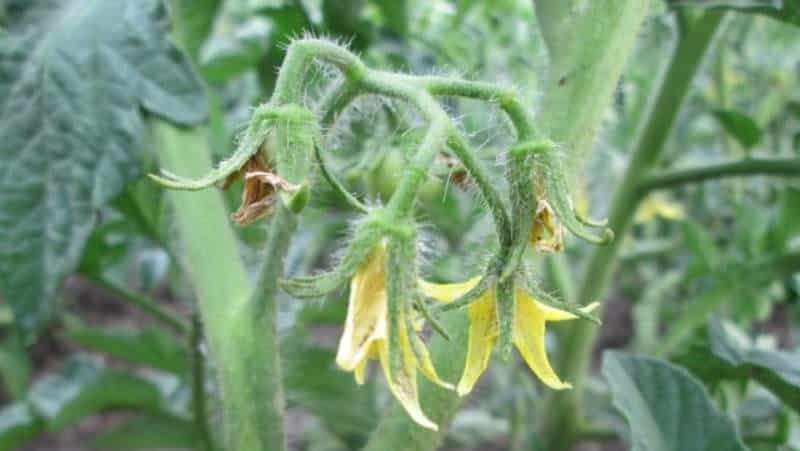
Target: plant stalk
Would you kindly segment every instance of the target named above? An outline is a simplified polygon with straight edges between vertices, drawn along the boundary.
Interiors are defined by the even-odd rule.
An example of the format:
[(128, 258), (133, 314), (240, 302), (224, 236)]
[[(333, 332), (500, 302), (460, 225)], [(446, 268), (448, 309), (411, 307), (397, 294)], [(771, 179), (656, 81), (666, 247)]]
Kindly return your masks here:
[[(278, 362), (278, 345), (275, 328), (276, 280), (293, 223), (282, 211), (275, 215), (265, 254), (267, 258), (261, 272), (256, 291), (252, 290), (238, 250), (237, 240), (228, 220), (228, 213), (220, 193), (214, 190), (192, 192), (170, 191), (168, 195), (173, 205), (182, 264), (196, 295), (209, 347), (210, 356), (216, 366), (221, 391), (226, 450), (283, 451), (285, 447), (283, 428), (283, 399)], [(154, 122), (152, 131), (162, 166), (170, 171), (195, 177), (205, 173), (211, 168), (210, 152), (202, 129), (180, 130), (164, 122)]]
[(196, 312), (192, 314), (191, 331), (189, 342), (191, 359), (192, 381), (192, 397), (193, 419), (198, 436), (199, 434), (200, 448), (204, 451), (215, 451), (214, 441), (209, 429), (206, 398), (206, 362), (201, 348), (203, 336), (201, 319)]

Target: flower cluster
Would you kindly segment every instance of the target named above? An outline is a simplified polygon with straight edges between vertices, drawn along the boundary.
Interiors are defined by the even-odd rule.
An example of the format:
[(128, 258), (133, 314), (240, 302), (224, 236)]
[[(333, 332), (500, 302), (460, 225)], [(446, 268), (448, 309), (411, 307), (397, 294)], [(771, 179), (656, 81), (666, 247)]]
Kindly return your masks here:
[[(314, 156), (326, 181), (364, 215), (338, 264), (326, 274), (280, 281), (284, 291), (297, 298), (317, 298), (349, 283), (348, 313), (336, 356), (337, 366), (353, 373), (357, 383), (364, 383), (369, 360), (378, 360), (390, 390), (409, 416), (422, 427), (437, 430), (437, 423), (421, 406), (418, 388), (418, 372), (441, 388), (469, 394), (487, 367), (495, 347), (506, 357), (515, 346), (531, 370), (546, 386), (559, 390), (571, 387), (557, 376), (547, 357), (545, 338), (547, 323), (576, 319), (597, 320), (590, 314), (597, 304), (581, 307), (560, 302), (530, 283), (525, 270), (525, 252), (560, 252), (564, 247), (562, 226), (579, 237), (596, 244), (608, 243), (614, 235), (603, 223), (586, 220), (574, 210), (556, 145), (535, 131), (531, 117), (512, 91), (486, 84), (432, 77), (415, 77), (370, 70), (354, 55), (332, 43), (313, 39), (297, 41), (290, 46), (272, 100), (256, 110), (235, 154), (202, 179), (190, 180), (167, 173), (152, 178), (168, 188), (194, 190), (217, 184), (227, 187), (235, 179), (245, 179), (241, 205), (232, 218), (244, 226), (271, 213), (280, 201), (289, 211), (298, 212), (307, 204)], [(424, 137), (410, 160), (391, 199), (382, 207), (369, 208), (354, 198), (325, 166), (318, 134), (330, 118), (360, 91), (410, 102), (429, 123)], [(417, 231), (413, 220), (415, 200), (433, 162), (445, 152), (453, 152), (460, 165), (458, 175), (480, 192), (494, 221), (500, 247), (481, 275), (460, 283), (436, 284), (425, 281), (417, 272)], [(481, 164), (444, 109), (433, 98), (438, 95), (471, 97), (498, 104), (515, 126), (517, 142), (510, 148), (506, 171), (510, 198), (505, 201), (484, 173)], [(426, 322), (446, 335), (436, 316), (462, 307), (468, 310), (469, 323), (465, 364), (459, 381), (454, 385), (440, 377), (422, 334)], [(318, 114), (298, 105), (304, 71), (314, 57), (341, 70), (343, 79), (321, 103)], [(602, 234), (592, 233), (591, 228), (603, 228)]]

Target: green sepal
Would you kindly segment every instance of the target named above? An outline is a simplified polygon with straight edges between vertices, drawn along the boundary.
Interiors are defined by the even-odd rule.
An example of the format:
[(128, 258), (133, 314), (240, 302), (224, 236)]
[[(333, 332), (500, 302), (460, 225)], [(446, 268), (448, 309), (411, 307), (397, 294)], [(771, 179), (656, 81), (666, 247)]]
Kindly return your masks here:
[(524, 277), (525, 286), (527, 290), (538, 302), (570, 313), (580, 318), (596, 324), (601, 325), (602, 321), (596, 315), (580, 310), (585, 306), (570, 303), (560, 300), (551, 294), (542, 289), (537, 282), (528, 277)]
[(533, 155), (543, 145), (538, 142), (531, 143), (521, 143), (512, 147), (509, 152), (511, 161), (508, 174), (510, 190), (511, 209), (513, 221), (512, 230), (512, 241), (505, 264), (499, 279), (500, 282), (505, 281), (514, 274), (521, 264), (521, 260), (528, 246), (531, 228), (535, 219), (536, 205), (536, 199), (533, 185), (531, 181)]
[(511, 355), (513, 340), (513, 331), (514, 319), (516, 311), (515, 278), (509, 278), (504, 281), (498, 281), (496, 291), (496, 306), (498, 326), (498, 338), (497, 345), (501, 358), (505, 360), (509, 359)]
[(416, 296), (414, 305), (419, 313), (424, 317), (427, 322), (431, 324), (432, 329), (446, 340), (451, 341), (451, 336), (446, 329), (437, 318), (428, 306), (422, 297), (423, 296)]
[(386, 286), (388, 309), (388, 352), (391, 383), (402, 384), (410, 382), (410, 375), (406, 375), (402, 342), (401, 328), (405, 326), (409, 341), (414, 333), (412, 322), (410, 316), (409, 304), (415, 287), (415, 243), (413, 239), (404, 239), (396, 236), (388, 239), (386, 266)]
[(345, 275), (338, 271), (332, 271), (320, 275), (279, 280), (279, 284), (282, 290), (294, 298), (301, 299), (318, 298), (336, 290), (348, 281), (349, 276)]
[(356, 272), (360, 266), (377, 245), (383, 234), (376, 222), (368, 219), (363, 222), (357, 230), (343, 257), (334, 268), (329, 272), (315, 276), (300, 277), (280, 280), (279, 283), (282, 289), (288, 294), (299, 299), (318, 298), (334, 291), (347, 282)]
[(298, 105), (288, 104), (274, 108), (280, 113), (273, 122), (273, 126), (266, 141), (265, 149), (271, 161), (275, 162), (277, 175), (294, 185), (307, 185), (313, 160), (314, 144), (316, 133), (316, 116), (307, 108)]
[[(597, 221), (582, 217), (575, 212), (567, 184), (567, 176), (555, 144), (548, 145), (541, 145), (534, 154), (534, 177), (541, 177), (544, 186), (546, 198), (562, 225), (574, 235), (592, 244), (603, 245), (610, 243), (614, 238), (614, 232), (606, 226), (605, 221)], [(602, 228), (602, 232), (598, 235), (588, 229), (591, 228)]]
[(307, 183), (299, 186), (296, 190), (286, 191), (280, 191), (280, 197), (282, 202), (290, 211), (296, 214), (301, 212), (309, 202), (311, 190), (309, 184)]
[(455, 310), (467, 307), (476, 301), (488, 291), (494, 285), (497, 280), (495, 269), (494, 271), (495, 264), (490, 265), (490, 266), (476, 285), (466, 293), (452, 302), (439, 305), (430, 310), (435, 314)]

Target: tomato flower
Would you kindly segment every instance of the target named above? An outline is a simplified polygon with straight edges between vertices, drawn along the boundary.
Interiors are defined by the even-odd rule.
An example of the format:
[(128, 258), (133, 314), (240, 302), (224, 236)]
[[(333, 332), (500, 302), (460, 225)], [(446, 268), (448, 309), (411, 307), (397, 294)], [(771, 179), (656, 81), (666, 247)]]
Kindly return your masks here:
[[(418, 370), (434, 383), (448, 389), (454, 388), (438, 376), (426, 347), (417, 334), (409, 311), (403, 306), (399, 310), (399, 318), (390, 318), (387, 291), (386, 251), (384, 245), (378, 245), (351, 279), (348, 311), (343, 334), (337, 351), (336, 362), (340, 368), (353, 372), (357, 383), (362, 384), (365, 379), (368, 359), (380, 360), (385, 378), (392, 393), (415, 422), (428, 429), (437, 430), (437, 425), (424, 414), (419, 403), (417, 380)], [(398, 349), (392, 349), (389, 338), (389, 330), (391, 326), (398, 327), (399, 335)]]
[[(545, 385), (558, 390), (571, 388), (570, 384), (561, 380), (550, 365), (546, 352), (545, 337), (546, 322), (570, 320), (579, 318), (575, 314), (541, 303), (523, 289), (517, 288), (515, 292), (515, 306), (512, 341), (529, 367)], [(469, 325), (468, 347), (465, 367), (457, 387), (458, 394), (464, 396), (471, 391), (482, 373), (486, 370), (493, 348), (499, 336), (495, 290), (493, 286), (468, 307)], [(479, 283), (480, 276), (461, 283), (445, 284), (420, 283), (421, 290), (428, 296), (444, 303), (451, 302), (463, 295)], [(583, 313), (589, 313), (597, 307), (598, 303), (593, 303), (580, 309)]]

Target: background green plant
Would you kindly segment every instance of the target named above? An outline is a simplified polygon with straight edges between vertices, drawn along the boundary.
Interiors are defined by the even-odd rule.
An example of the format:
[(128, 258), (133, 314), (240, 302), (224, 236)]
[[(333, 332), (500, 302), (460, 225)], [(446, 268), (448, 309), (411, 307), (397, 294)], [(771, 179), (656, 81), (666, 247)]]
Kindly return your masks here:
[[(7, 402), (0, 415), (0, 449), (14, 449), (44, 433), (58, 436), (93, 415), (120, 410), (134, 413), (85, 444), (103, 449), (225, 449), (219, 412), (227, 403), (258, 427), (226, 434), (245, 441), (251, 433), (282, 444), (282, 409), (262, 409), (252, 399), (283, 394), (290, 413), (304, 419), (302, 429), (287, 428), (291, 445), (308, 449), (435, 449), (569, 449), (579, 442), (630, 443), (634, 449), (793, 449), (797, 447), (800, 370), (797, 352), (800, 189), (791, 177), (800, 173), (800, 103), (798, 77), (800, 7), (796, 2), (726, 1), (611, 2), (599, 12), (579, 1), (295, 1), (237, 0), (102, 2), (5, 0), (0, 51), (0, 294), (3, 298), (0, 373)], [(551, 291), (576, 302), (605, 301), (604, 326), (580, 324), (558, 328), (551, 345), (559, 374), (577, 387), (557, 394), (540, 388), (520, 362), (496, 363), (465, 406), (423, 383), (423, 396), (436, 418), (453, 418), (446, 434), (423, 433), (410, 424), (379, 381), (360, 388), (333, 366), (333, 343), (343, 320), (346, 293), (335, 293), (324, 303), (300, 304), (272, 291), (262, 295), (271, 308), (234, 318), (231, 306), (249, 305), (265, 247), (274, 249), (267, 227), (233, 228), (226, 219), (240, 192), (165, 193), (138, 177), (159, 165), (193, 176), (231, 153), (235, 136), (255, 105), (269, 98), (288, 40), (307, 32), (348, 40), (370, 66), (414, 73), (461, 73), (472, 79), (516, 85), (544, 131), (573, 156), (573, 185), (594, 216), (608, 216), (618, 238), (611, 247), (593, 248), (570, 239), (564, 256), (530, 258)], [(386, 199), (394, 191), (409, 148), (420, 140), (419, 120), (400, 107), (365, 100), (337, 122), (326, 159), (352, 192), (366, 200)], [(478, 271), (492, 244), (491, 223), (474, 189), (456, 185), (444, 163), (426, 183), (418, 202), (428, 254), (421, 271), (435, 281), (459, 280)], [(320, 180), (286, 253), (285, 274), (306, 274), (329, 266), (356, 213)], [(493, 163), (501, 157), (510, 131), (499, 112), (471, 100), (446, 102), (500, 187), (503, 174)], [(145, 314), (136, 321), (94, 322), (85, 310), (86, 296), (75, 284), (103, 292)], [(655, 192), (683, 206), (686, 218), (633, 223), (638, 204)], [(453, 380), (462, 364), (437, 336), (431, 346), (442, 375)], [(253, 372), (264, 378), (269, 393), (247, 392), (221, 398), (219, 393)], [(44, 342), (61, 342), (72, 355), (47, 366), (37, 360)], [(275, 367), (279, 345), (282, 375), (248, 367), (248, 354)], [(206, 346), (201, 344), (195, 305), (225, 328), (206, 324)], [(445, 318), (451, 331), (464, 320), (457, 314)], [(311, 75), (322, 84), (331, 74), (321, 69)], [(306, 95), (317, 97), (313, 82)]]

